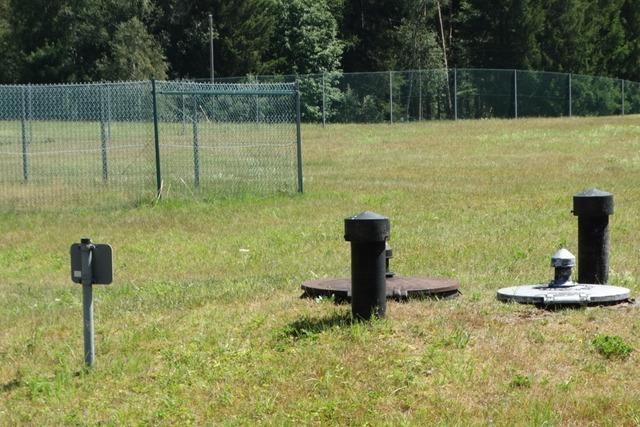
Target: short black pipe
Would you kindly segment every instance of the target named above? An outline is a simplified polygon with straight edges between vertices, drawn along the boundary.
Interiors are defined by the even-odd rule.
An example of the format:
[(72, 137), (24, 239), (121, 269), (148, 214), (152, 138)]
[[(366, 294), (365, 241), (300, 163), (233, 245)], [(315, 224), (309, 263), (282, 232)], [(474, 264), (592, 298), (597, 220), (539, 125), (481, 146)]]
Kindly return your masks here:
[(389, 218), (370, 212), (363, 212), (352, 217), (345, 219), (345, 240), (351, 241), (351, 275), (352, 313), (354, 318), (368, 320), (373, 316), (384, 317), (386, 313), (386, 252), (385, 243), (389, 236), (390, 228)]
[(352, 289), (352, 313), (354, 317), (362, 319), (369, 319), (371, 316), (384, 317), (386, 312), (386, 285), (385, 262), (385, 251), (384, 242), (371, 242), (361, 243), (351, 242), (351, 251)]
[(578, 282), (585, 284), (604, 284), (608, 283), (609, 259), (609, 215), (613, 214), (613, 194), (596, 189), (591, 189), (573, 196), (573, 214), (578, 217)]
[(554, 279), (551, 286), (560, 286), (565, 284), (570, 281), (572, 272), (572, 267), (556, 267), (554, 271)]

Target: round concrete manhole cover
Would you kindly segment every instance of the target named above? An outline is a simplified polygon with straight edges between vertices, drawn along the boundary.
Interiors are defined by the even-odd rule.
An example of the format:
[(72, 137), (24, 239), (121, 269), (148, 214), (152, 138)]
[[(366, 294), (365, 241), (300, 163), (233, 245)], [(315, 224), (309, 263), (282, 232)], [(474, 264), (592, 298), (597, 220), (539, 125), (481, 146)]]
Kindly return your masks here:
[[(459, 284), (456, 280), (447, 279), (412, 277), (395, 276), (386, 278), (386, 290), (387, 298), (403, 299), (432, 297), (447, 298), (456, 297), (459, 293)], [(302, 284), (301, 288), (304, 292), (303, 296), (313, 297), (320, 296), (332, 296), (337, 300), (350, 300), (351, 296), (351, 278), (335, 278), (333, 279), (321, 279), (308, 281)]]

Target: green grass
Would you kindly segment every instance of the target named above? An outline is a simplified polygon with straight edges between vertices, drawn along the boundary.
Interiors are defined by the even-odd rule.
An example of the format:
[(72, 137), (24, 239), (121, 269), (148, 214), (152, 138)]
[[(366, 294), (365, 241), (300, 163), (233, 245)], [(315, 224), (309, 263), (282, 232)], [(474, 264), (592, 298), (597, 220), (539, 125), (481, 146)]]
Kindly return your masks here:
[[(384, 125), (303, 126), (306, 194), (228, 197), (206, 201), (169, 199), (156, 204), (142, 201), (123, 208), (0, 212), (0, 425), (95, 424), (120, 425), (252, 424), (427, 425), (632, 425), (640, 422), (640, 379), (637, 375), (638, 354), (607, 359), (594, 350), (593, 338), (599, 335), (619, 336), (632, 349), (640, 346), (640, 321), (634, 305), (553, 311), (495, 301), (498, 287), (550, 280), (549, 256), (562, 245), (577, 253), (577, 220), (571, 213), (572, 194), (593, 186), (615, 193), (615, 213), (611, 219), (611, 282), (640, 291), (640, 234), (640, 128), (637, 117), (501, 121), (497, 120)], [(463, 286), (461, 299), (387, 304), (387, 319), (352, 324), (349, 307), (323, 299), (300, 299), (300, 283), (311, 278), (349, 276), (349, 246), (343, 239), (343, 218), (368, 208), (391, 217), (392, 268), (399, 274), (458, 278)], [(69, 279), (68, 245), (86, 235), (115, 247), (115, 284), (95, 289), (97, 366), (92, 372), (82, 371), (81, 291)]]

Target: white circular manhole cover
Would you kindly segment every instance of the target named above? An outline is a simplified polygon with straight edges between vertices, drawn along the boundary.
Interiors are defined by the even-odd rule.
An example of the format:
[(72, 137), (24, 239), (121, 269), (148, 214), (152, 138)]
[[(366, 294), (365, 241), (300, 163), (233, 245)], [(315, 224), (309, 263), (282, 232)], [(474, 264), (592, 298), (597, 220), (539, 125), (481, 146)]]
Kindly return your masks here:
[(581, 284), (571, 281), (572, 268), (575, 267), (575, 256), (566, 249), (562, 248), (553, 254), (551, 260), (551, 265), (554, 269), (554, 277), (550, 283), (544, 284), (518, 286), (499, 289), (497, 293), (497, 299), (501, 301), (512, 301), (522, 303), (545, 305), (580, 305), (616, 303), (625, 301), (630, 298), (630, 291), (626, 288), (607, 285), (589, 284)]
[(552, 305), (553, 304), (595, 304), (621, 302), (629, 299), (630, 295), (629, 289), (615, 286), (605, 285), (578, 284), (571, 286), (554, 287), (546, 284), (540, 285), (529, 285), (505, 288), (498, 290), (497, 296), (498, 300), (505, 301), (513, 301), (522, 303)]

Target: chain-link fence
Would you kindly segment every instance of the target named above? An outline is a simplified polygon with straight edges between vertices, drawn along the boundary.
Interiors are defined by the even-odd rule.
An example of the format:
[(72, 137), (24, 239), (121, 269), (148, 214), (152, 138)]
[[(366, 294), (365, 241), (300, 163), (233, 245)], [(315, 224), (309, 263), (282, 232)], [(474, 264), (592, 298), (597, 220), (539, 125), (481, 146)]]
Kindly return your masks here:
[(513, 70), (467, 69), (434, 69), (429, 70), (373, 72), (369, 73), (349, 73), (331, 72), (318, 74), (219, 78), (215, 81), (234, 82), (284, 82), (299, 81), (302, 98), (302, 118), (305, 122), (328, 123), (369, 123), (453, 119), (540, 117), (633, 114), (640, 113), (640, 83), (625, 80), (561, 73)]
[(159, 135), (161, 183), (163, 194), (188, 192), (205, 188), (217, 194), (247, 192), (285, 192), (302, 191), (302, 179), (299, 123), (297, 119), (297, 92), (294, 83), (247, 83), (243, 84), (178, 82), (158, 82), (156, 89), (158, 131)]
[(265, 85), (261, 84), (241, 85), (177, 82), (158, 82), (154, 100), (153, 82), (127, 82), (122, 83), (55, 85), (0, 86), (0, 207), (69, 206), (75, 207), (111, 205), (115, 203), (152, 199), (160, 189), (163, 196), (249, 192), (302, 191), (299, 115), (297, 108), (298, 92), (294, 84)]
[(300, 120), (319, 123), (373, 123), (449, 119), (541, 117), (629, 114), (640, 114), (640, 82), (571, 74), (513, 70), (458, 69), (430, 70), (348, 73), (333, 72), (321, 74), (219, 78), (215, 82), (157, 82), (154, 98), (153, 83), (148, 81), (92, 84), (0, 86), (0, 207), (46, 205), (94, 206), (114, 203), (119, 200), (150, 200), (159, 192), (166, 196), (247, 192), (302, 191)]

